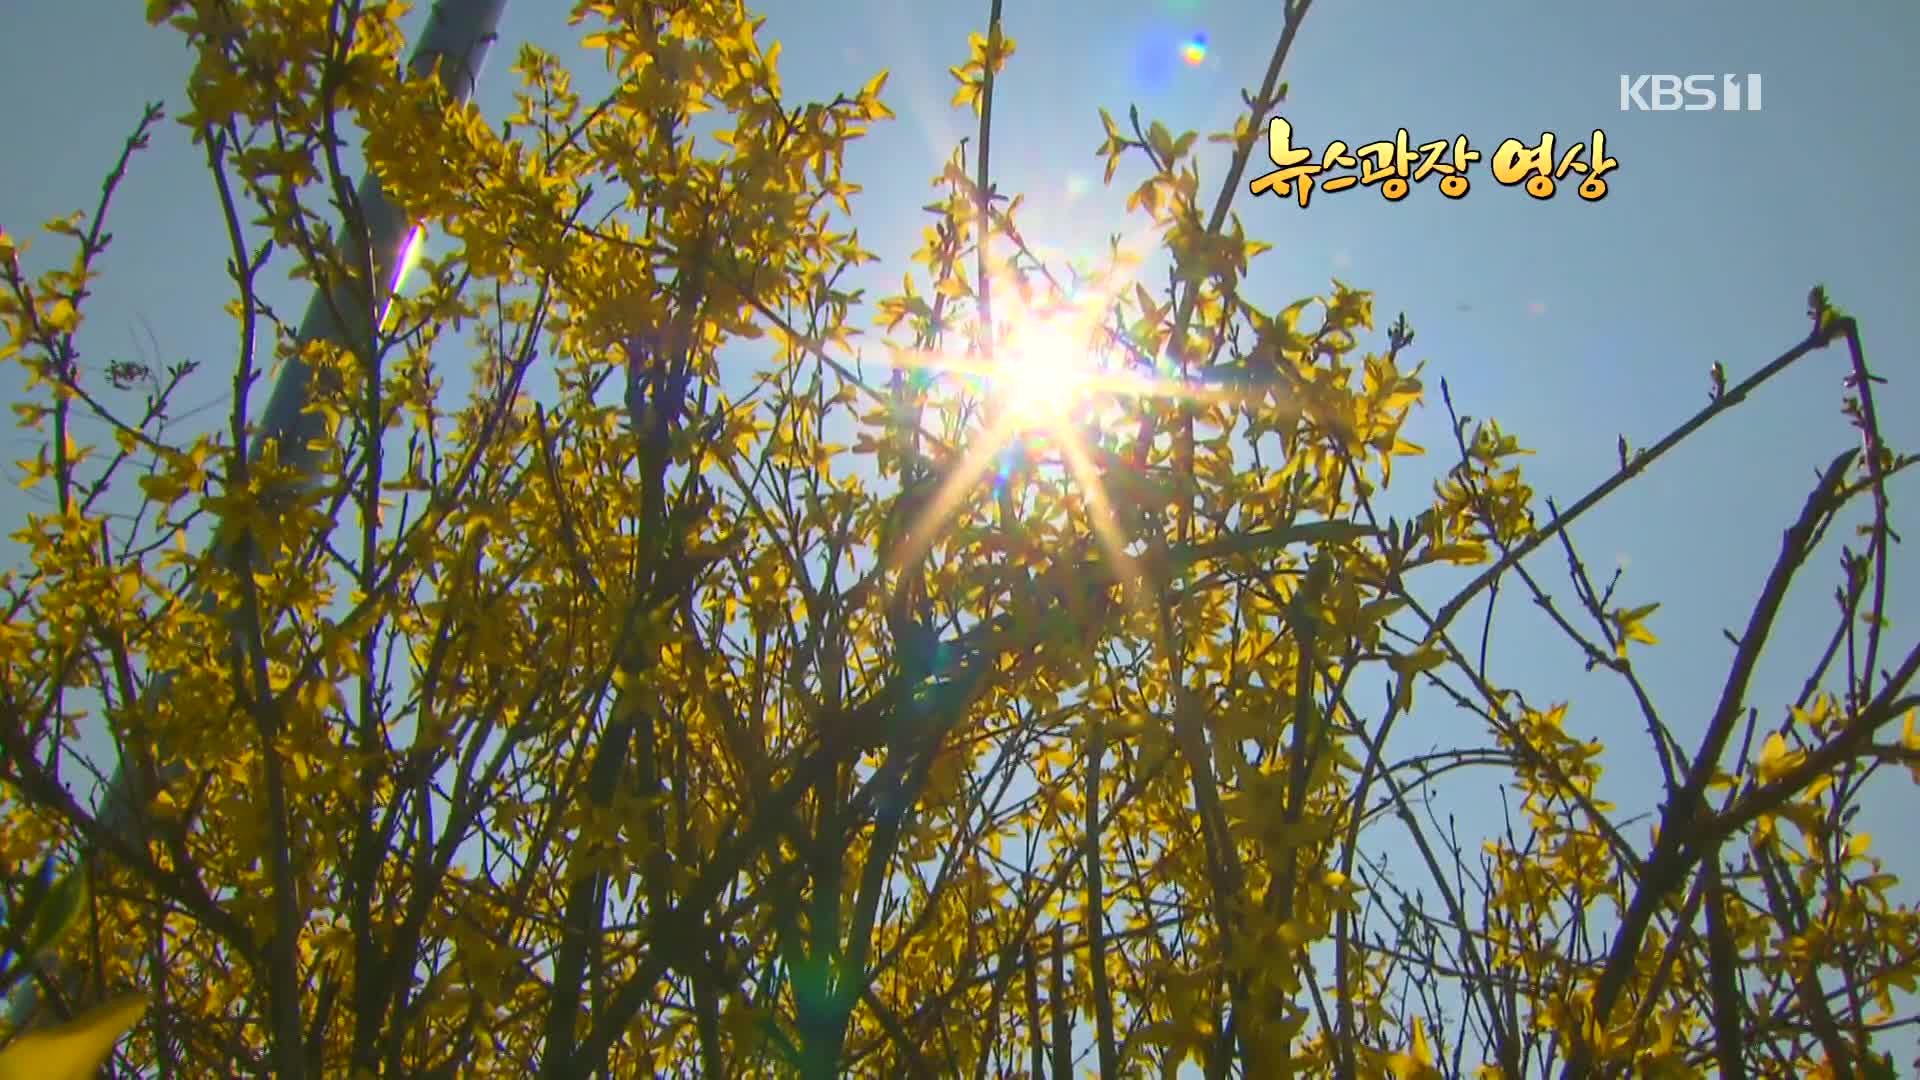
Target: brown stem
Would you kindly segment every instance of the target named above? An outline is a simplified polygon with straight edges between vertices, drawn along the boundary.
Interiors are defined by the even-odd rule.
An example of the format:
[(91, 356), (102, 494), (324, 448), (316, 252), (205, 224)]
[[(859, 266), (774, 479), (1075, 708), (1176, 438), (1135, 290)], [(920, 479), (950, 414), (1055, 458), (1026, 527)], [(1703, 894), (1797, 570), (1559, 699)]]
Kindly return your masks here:
[[(1595, 1024), (1604, 1030), (1613, 1006), (1630, 977), (1642, 941), (1657, 909), (1671, 891), (1684, 883), (1698, 854), (1692, 847), (1712, 820), (1703, 797), (1742, 708), (1748, 683), (1791, 581), (1808, 554), (1807, 543), (1821, 519), (1832, 510), (1833, 497), (1857, 451), (1849, 450), (1832, 460), (1808, 498), (1798, 519), (1782, 538), (1782, 550), (1755, 605), (1718, 704), (1681, 791), (1668, 802), (1661, 819), (1658, 842), (1646, 862), (1640, 884), (1626, 910), (1592, 997)], [(1581, 1042), (1570, 1051), (1566, 1072), (1568, 1077), (1584, 1077), (1590, 1069), (1594, 1048)]]

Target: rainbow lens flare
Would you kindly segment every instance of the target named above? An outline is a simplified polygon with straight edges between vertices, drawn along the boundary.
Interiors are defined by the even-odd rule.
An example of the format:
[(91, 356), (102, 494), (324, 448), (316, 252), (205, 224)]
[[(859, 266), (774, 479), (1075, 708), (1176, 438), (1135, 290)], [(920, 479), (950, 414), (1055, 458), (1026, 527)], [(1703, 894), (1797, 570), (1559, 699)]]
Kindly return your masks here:
[(1203, 33), (1197, 33), (1181, 47), (1181, 54), (1184, 61), (1190, 66), (1197, 66), (1204, 62), (1207, 52), (1207, 36)]

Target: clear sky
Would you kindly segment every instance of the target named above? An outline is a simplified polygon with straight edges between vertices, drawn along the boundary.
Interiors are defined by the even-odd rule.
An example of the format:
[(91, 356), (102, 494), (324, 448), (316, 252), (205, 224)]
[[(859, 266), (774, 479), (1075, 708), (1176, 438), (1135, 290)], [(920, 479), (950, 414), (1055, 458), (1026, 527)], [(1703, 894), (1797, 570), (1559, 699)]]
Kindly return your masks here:
[[(1402, 481), (1414, 499), (1445, 459), (1437, 379), (1446, 377), (1463, 412), (1496, 417), (1539, 455), (1527, 464), (1535, 489), (1569, 503), (1615, 468), (1617, 435), (1644, 447), (1706, 402), (1709, 365), (1721, 360), (1736, 381), (1805, 335), (1804, 296), (1817, 280), (1861, 320), (1870, 359), (1891, 382), (1876, 393), (1894, 439), (1920, 431), (1920, 378), (1905, 344), (1920, 336), (1913, 180), (1920, 168), (1910, 117), (1920, 101), (1920, 9), (1905, 1), (1669, 0), (1587, 5), (1542, 0), (1318, 0), (1289, 62), (1287, 115), (1307, 144), (1372, 142), (1406, 126), (1417, 143), (1464, 133), (1485, 153), (1508, 135), (1583, 141), (1600, 126), (1619, 165), (1603, 202), (1584, 203), (1568, 187), (1547, 203), (1493, 183), (1481, 161), (1469, 196), (1452, 202), (1427, 183), (1396, 205), (1367, 190), (1315, 194), (1309, 209), (1274, 197), (1236, 202), (1249, 234), (1276, 244), (1246, 286), (1269, 309), (1325, 288), (1329, 276), (1375, 291), (1383, 322), (1405, 309), (1419, 334), (1412, 354), (1427, 361), (1433, 404), (1411, 435), (1434, 455)], [(1242, 87), (1256, 87), (1280, 28), (1278, 0), (1112, 0), (1106, 3), (1013, 0), (1003, 17), (1020, 50), (997, 84), (994, 157), (999, 188), (1029, 194), (1024, 230), (1062, 253), (1097, 254), (1107, 235), (1138, 226), (1120, 213), (1132, 173), (1101, 190), (1097, 106), (1208, 133), (1231, 124)], [(1852, 438), (1837, 413), (1843, 356), (1815, 356), (1652, 470), (1576, 533), (1591, 564), (1630, 563), (1623, 600), (1665, 603), (1650, 625), (1664, 641), (1636, 661), (1685, 742), (1717, 695), (1731, 651), (1719, 631), (1739, 627), (1817, 468)], [(180, 103), (188, 57), (174, 33), (146, 28), (137, 3), (8, 3), (0, 67), (1, 225), (23, 235), (49, 217), (93, 205), (98, 182), (146, 99)], [(929, 180), (974, 121), (947, 104), (968, 31), (984, 29), (988, 4), (848, 2), (775, 4), (762, 36), (782, 39), (785, 85), (794, 98), (826, 98), (891, 68), (887, 100), (899, 115), (847, 154), (863, 240), (885, 260), (868, 283), (888, 289), (919, 242)], [(80, 343), (91, 359), (199, 357), (223, 380), (232, 334), (218, 307), (228, 296), (211, 187), (184, 130), (169, 123), (132, 171), (112, 226), (117, 239)], [(1653, 793), (1639, 722), (1609, 676), (1584, 674), (1576, 656), (1510, 597), (1504, 638), (1496, 626), (1493, 674), (1542, 697), (1573, 699), (1572, 727), (1618, 743), (1613, 768), (1639, 777), (1616, 796), (1631, 807)], [(1619, 75), (1658, 72), (1763, 74), (1763, 112), (1620, 113)], [(1821, 557), (1792, 601), (1751, 698), (1772, 721), (1831, 625), (1832, 557)], [(528, 40), (561, 53), (589, 98), (607, 84), (603, 68), (574, 49), (560, 0), (513, 0), (479, 97), (490, 118), (506, 116), (512, 49)], [(1906, 782), (1883, 784), (1866, 818), (1885, 854), (1920, 800)], [(1482, 737), (1459, 715), (1425, 707), (1409, 739), (1436, 746)], [(1896, 574), (1890, 611), (1906, 643), (1920, 588)], [(1188, 67), (1177, 50), (1195, 32), (1208, 35), (1207, 60)], [(1203, 159), (1202, 192), (1218, 190), (1219, 154)], [(1564, 582), (1556, 554), (1534, 560), (1544, 580)], [(1906, 532), (1920, 542), (1909, 482)]]

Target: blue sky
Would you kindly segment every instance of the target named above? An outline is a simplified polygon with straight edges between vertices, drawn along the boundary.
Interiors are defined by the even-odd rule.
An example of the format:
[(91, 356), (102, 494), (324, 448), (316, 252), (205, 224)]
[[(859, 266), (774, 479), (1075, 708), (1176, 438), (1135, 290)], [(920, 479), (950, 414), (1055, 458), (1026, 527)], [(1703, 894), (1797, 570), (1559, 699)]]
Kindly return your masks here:
[[(1896, 440), (1920, 410), (1920, 380), (1902, 352), (1920, 332), (1911, 178), (1920, 174), (1920, 147), (1907, 137), (1920, 79), (1909, 57), (1920, 10), (1899, 0), (1813, 5), (1727, 0), (1589, 5), (1491, 0), (1460, 4), (1318, 0), (1289, 62), (1287, 115), (1306, 144), (1373, 142), (1405, 126), (1418, 142), (1465, 133), (1484, 154), (1508, 135), (1581, 141), (1602, 126), (1619, 167), (1599, 204), (1563, 192), (1547, 203), (1492, 183), (1483, 160), (1467, 198), (1447, 201), (1429, 183), (1396, 205), (1367, 190), (1315, 195), (1308, 209), (1273, 197), (1235, 202), (1250, 235), (1277, 244), (1248, 281), (1249, 295), (1270, 309), (1325, 288), (1329, 276), (1375, 291), (1382, 321), (1407, 311), (1434, 398), (1410, 435), (1434, 455), (1394, 485), (1415, 502), (1446, 459), (1437, 380), (1446, 377), (1463, 412), (1496, 418), (1539, 454), (1527, 464), (1533, 487), (1567, 504), (1614, 469), (1616, 436), (1644, 447), (1703, 405), (1714, 360), (1736, 381), (1805, 334), (1804, 296), (1816, 280), (1861, 319), (1870, 360), (1891, 380), (1876, 396)], [(1837, 413), (1843, 357), (1814, 356), (1655, 468), (1576, 533), (1590, 564), (1629, 563), (1624, 601), (1665, 603), (1650, 626), (1664, 641), (1636, 661), (1683, 740), (1713, 703), (1730, 655), (1720, 628), (1739, 626), (1817, 467), (1852, 438)], [(1060, 253), (1096, 255), (1109, 234), (1138, 227), (1120, 212), (1133, 171), (1101, 190), (1097, 106), (1208, 133), (1231, 124), (1242, 87), (1256, 86), (1279, 30), (1278, 2), (1008, 3), (1004, 21), (1020, 50), (998, 82), (994, 158), (1000, 189), (1028, 193), (1024, 231)], [(75, 1), (13, 5), (0, 44), (0, 140), (10, 164), (0, 185), (0, 225), (17, 234), (95, 201), (98, 181), (146, 99), (179, 104), (188, 58), (177, 37), (143, 24), (138, 4)], [(864, 242), (884, 258), (869, 284), (888, 289), (919, 242), (929, 181), (974, 120), (947, 105), (968, 32), (984, 28), (987, 4), (775, 4), (762, 37), (782, 39), (785, 85), (795, 99), (831, 97), (891, 68), (886, 100), (900, 116), (848, 152), (848, 173), (868, 188), (856, 206)], [(179, 126), (167, 124), (123, 188), (112, 230), (117, 237), (80, 343), (92, 359), (196, 357), (218, 372), (232, 349), (216, 211), (202, 161)], [(1577, 656), (1509, 595), (1504, 637), (1496, 625), (1494, 674), (1540, 697), (1573, 699), (1572, 727), (1616, 742), (1617, 801), (1632, 807), (1653, 793), (1638, 718), (1607, 676), (1583, 674)], [(1761, 72), (1767, 89), (1762, 112), (1619, 113), (1618, 75), (1643, 72)], [(1831, 557), (1821, 557), (1791, 603), (1750, 699), (1772, 720), (1830, 626)], [(584, 96), (606, 86), (602, 67), (578, 53), (557, 0), (514, 0), (478, 97), (490, 118), (507, 115), (512, 48), (533, 41), (572, 62)], [(1417, 713), (1407, 750), (1480, 737), (1464, 717), (1431, 707)], [(1890, 838), (1920, 802), (1905, 780), (1880, 785), (1865, 826)], [(1920, 600), (1913, 580), (1896, 577), (1890, 609), (1897, 624)], [(1179, 43), (1200, 32), (1211, 44), (1198, 68), (1180, 62)], [(1218, 190), (1219, 155), (1203, 157), (1202, 192)], [(1543, 581), (1564, 582), (1558, 556), (1534, 560)], [(9, 460), (28, 444), (6, 433)]]

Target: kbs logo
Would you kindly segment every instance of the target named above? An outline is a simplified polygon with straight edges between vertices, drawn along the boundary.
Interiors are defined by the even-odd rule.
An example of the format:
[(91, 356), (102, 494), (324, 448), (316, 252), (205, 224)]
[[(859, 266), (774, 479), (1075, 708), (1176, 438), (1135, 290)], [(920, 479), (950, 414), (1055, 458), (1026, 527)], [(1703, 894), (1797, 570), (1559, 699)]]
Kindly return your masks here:
[(1744, 111), (1759, 111), (1762, 106), (1762, 78), (1759, 74), (1714, 76), (1710, 75), (1643, 74), (1636, 76), (1624, 74), (1619, 76), (1620, 94), (1620, 111)]

